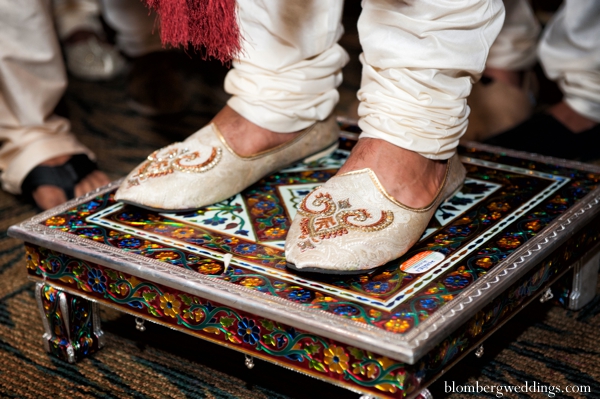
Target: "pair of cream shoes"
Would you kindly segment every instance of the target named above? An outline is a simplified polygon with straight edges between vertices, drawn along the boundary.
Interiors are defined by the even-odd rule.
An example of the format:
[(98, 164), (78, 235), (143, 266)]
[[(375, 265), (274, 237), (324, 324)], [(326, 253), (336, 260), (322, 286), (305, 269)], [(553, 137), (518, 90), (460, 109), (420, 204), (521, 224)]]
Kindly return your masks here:
[[(371, 169), (363, 169), (335, 176), (307, 195), (301, 203), (287, 236), (285, 248), (286, 256), (290, 268), (305, 271), (336, 274), (355, 273), (381, 266), (403, 255), (418, 241), (440, 203), (454, 194), (462, 185), (466, 172), (456, 154), (447, 163), (445, 177), (433, 201), (424, 208), (411, 208), (397, 201), (387, 192)], [(215, 124), (208, 125), (182, 142), (173, 144), (154, 152), (124, 180), (115, 197), (119, 201), (158, 211), (187, 211), (213, 204), (235, 195), (265, 176), (300, 160), (309, 162), (330, 154), (337, 148), (339, 131), (335, 118), (331, 117), (306, 129), (290, 142), (249, 157), (238, 156), (229, 146)]]

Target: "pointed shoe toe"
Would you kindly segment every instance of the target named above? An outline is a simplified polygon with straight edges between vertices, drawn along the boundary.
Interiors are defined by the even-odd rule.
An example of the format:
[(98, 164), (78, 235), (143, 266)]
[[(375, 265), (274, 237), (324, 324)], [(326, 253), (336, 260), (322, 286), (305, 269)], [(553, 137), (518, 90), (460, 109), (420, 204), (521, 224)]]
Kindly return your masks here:
[(324, 185), (317, 188), (307, 195), (301, 203), (288, 233), (285, 248), (287, 262), (293, 264), (292, 269), (326, 273), (347, 273), (364, 271), (383, 265), (402, 256), (418, 241), (438, 206), (462, 187), (466, 172), (457, 155), (449, 159), (444, 180), (434, 200), (424, 208), (410, 208), (398, 202), (387, 193), (372, 170), (364, 169), (333, 177)]
[(211, 124), (203, 128), (182, 142), (175, 143), (154, 152), (125, 178), (115, 195), (115, 200), (158, 211), (188, 211), (219, 202), (239, 193), (265, 176), (291, 164), (303, 160), (309, 160), (328, 155), (336, 150), (339, 137), (339, 129), (334, 117), (330, 116), (327, 120), (317, 123), (306, 129), (293, 140), (285, 144), (249, 157), (238, 156), (229, 146), (215, 125)]

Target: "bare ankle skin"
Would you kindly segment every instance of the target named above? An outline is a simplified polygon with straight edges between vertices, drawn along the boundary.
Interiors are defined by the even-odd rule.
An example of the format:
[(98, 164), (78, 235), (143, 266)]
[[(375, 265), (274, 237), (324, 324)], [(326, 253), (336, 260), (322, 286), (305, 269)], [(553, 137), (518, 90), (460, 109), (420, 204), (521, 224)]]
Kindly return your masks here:
[(365, 168), (373, 170), (388, 193), (402, 204), (414, 208), (421, 208), (427, 206), (434, 200), (439, 188), (442, 184), (445, 175), (447, 162), (428, 159), (419, 154), (391, 144), (383, 140), (368, 138), (364, 138), (359, 140), (350, 157), (337, 174), (341, 174)]
[(229, 145), (235, 153), (241, 156), (251, 156), (286, 143), (297, 137), (300, 132), (286, 133), (278, 133), (262, 128), (246, 119), (228, 106), (226, 106), (211, 120), (217, 127)]
[(563, 101), (551, 107), (548, 111), (552, 116), (574, 133), (579, 133), (590, 129), (596, 126), (598, 123), (589, 119), (573, 110), (566, 102)]

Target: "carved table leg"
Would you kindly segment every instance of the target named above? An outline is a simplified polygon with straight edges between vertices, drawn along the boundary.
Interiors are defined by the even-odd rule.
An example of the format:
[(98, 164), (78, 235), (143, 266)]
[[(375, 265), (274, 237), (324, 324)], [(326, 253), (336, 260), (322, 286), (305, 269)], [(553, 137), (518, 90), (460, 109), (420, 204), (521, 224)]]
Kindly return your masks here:
[(43, 342), (46, 350), (55, 356), (73, 363), (95, 352), (103, 346), (103, 333), (100, 328), (100, 321), (97, 304), (80, 297), (73, 295), (47, 284), (37, 282), (35, 291), (45, 330), (43, 337)]
[(596, 293), (596, 287), (598, 279), (598, 275), (600, 264), (600, 246), (596, 246), (593, 250), (587, 253), (574, 267), (574, 271), (572, 288), (570, 293), (567, 307), (572, 310), (576, 310), (580, 309), (592, 300)]

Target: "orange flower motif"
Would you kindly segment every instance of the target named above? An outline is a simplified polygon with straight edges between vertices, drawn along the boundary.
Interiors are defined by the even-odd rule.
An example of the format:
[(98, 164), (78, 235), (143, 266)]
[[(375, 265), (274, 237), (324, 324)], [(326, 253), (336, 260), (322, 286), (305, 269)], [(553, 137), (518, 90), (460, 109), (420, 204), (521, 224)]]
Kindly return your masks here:
[(58, 216), (53, 216), (45, 221), (45, 225), (48, 226), (61, 226), (65, 224), (66, 223), (66, 219), (64, 217)]
[(348, 364), (349, 356), (345, 353), (343, 348), (333, 345), (324, 351), (324, 363), (329, 366), (330, 371), (335, 372), (339, 374), (343, 374), (347, 370), (349, 366)]
[(222, 265), (219, 264), (214, 262), (209, 262), (211, 263), (206, 263), (201, 265), (198, 267), (198, 271), (203, 274), (211, 275), (220, 273), (222, 269)]
[(26, 247), (26, 264), (28, 269), (32, 270), (36, 270), (38, 267), (40, 263), (39, 262), (39, 257), (38, 253), (34, 250), (28, 247)]
[(374, 281), (388, 281), (393, 275), (391, 272), (387, 271), (385, 271), (380, 274), (376, 275), (371, 279)]
[(531, 221), (526, 223), (525, 226), (528, 229), (534, 231), (534, 232), (539, 230), (541, 228), (541, 224), (539, 220), (534, 220), (536, 221)]
[(410, 328), (410, 324), (405, 320), (397, 319), (394, 319), (390, 320), (384, 324), (384, 328), (389, 331), (395, 333), (402, 333), (409, 329)]
[(521, 244), (521, 241), (515, 238), (512, 238), (504, 237), (497, 242), (500, 247), (504, 248), (513, 249), (517, 247)]
[(170, 251), (164, 251), (166, 252), (161, 252), (156, 255), (156, 258), (161, 261), (165, 262), (171, 260), (177, 259), (181, 256), (180, 255), (174, 252)]
[(510, 209), (510, 205), (509, 207), (508, 203), (496, 202), (492, 202), (492, 203), (488, 205), (488, 209), (495, 212), (505, 212), (509, 210)]
[(255, 277), (249, 277), (244, 279), (239, 283), (242, 285), (248, 287), (256, 287), (264, 285), (264, 283), (262, 279)]
[(459, 225), (463, 225), (468, 224), (472, 222), (471, 218), (467, 217), (464, 217), (459, 219), (453, 224)]
[(180, 228), (175, 230), (174, 230), (172, 234), (174, 238), (189, 238), (193, 236), (195, 231), (191, 228)]
[(181, 302), (176, 299), (175, 295), (167, 293), (160, 297), (160, 307), (164, 310), (164, 314), (174, 318), (179, 314), (180, 310)]
[(484, 257), (479, 259), (475, 262), (477, 266), (487, 269), (493, 265), (492, 259), (488, 257)]
[(282, 237), (286, 234), (286, 230), (283, 229), (278, 227), (272, 227), (274, 228), (270, 228), (265, 231), (266, 236), (270, 238), (278, 238)]

